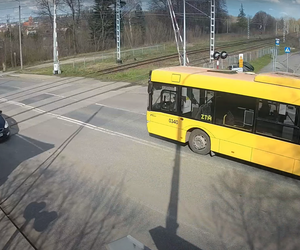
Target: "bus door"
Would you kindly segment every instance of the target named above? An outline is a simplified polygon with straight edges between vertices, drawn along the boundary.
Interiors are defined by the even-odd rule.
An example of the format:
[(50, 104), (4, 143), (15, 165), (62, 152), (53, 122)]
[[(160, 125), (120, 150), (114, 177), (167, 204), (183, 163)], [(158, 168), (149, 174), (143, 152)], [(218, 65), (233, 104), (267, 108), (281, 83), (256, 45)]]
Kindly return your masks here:
[(152, 92), (150, 98), (151, 111), (148, 117), (149, 122), (148, 125), (148, 129), (149, 133), (151, 133), (166, 137), (175, 140), (181, 140), (178, 130), (180, 123), (181, 119), (178, 115), (178, 87), (173, 85), (169, 85), (158, 83), (152, 83)]

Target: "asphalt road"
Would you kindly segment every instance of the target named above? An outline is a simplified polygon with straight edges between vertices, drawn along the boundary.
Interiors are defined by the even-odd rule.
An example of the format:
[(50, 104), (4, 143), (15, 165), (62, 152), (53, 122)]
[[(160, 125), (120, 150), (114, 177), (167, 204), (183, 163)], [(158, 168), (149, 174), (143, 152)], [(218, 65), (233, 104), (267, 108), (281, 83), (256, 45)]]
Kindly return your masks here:
[[(298, 179), (222, 156), (209, 157), (193, 154), (188, 147), (148, 135), (146, 127), (146, 114), (147, 98), (146, 87), (131, 85), (127, 83), (108, 83), (82, 78), (67, 78), (18, 75), (11, 77), (5, 76), (0, 79), (0, 107), (12, 126), (13, 136), (7, 141), (0, 144), (0, 206), (9, 217), (0, 212), (0, 249), (45, 249), (49, 250), (104, 249), (107, 244), (129, 234), (152, 250), (193, 250), (300, 249), (300, 183)], [(20, 234), (15, 226), (19, 227), (24, 234)]]
[[(295, 53), (291, 53), (277, 56), (276, 65), (276, 71), (280, 71), (285, 72), (300, 74), (300, 52), (293, 52)], [(265, 67), (260, 71), (261, 73), (268, 72), (272, 72), (273, 70), (273, 64), (271, 63)]]

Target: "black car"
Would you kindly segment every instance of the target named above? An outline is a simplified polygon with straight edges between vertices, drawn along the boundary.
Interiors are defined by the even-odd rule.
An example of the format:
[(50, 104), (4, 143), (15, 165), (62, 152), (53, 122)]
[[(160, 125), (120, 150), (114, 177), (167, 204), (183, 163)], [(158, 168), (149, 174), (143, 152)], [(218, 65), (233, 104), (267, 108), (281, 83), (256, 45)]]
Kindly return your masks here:
[(8, 138), (10, 135), (10, 130), (8, 122), (6, 121), (2, 114), (2, 112), (0, 109), (0, 140), (2, 140)]

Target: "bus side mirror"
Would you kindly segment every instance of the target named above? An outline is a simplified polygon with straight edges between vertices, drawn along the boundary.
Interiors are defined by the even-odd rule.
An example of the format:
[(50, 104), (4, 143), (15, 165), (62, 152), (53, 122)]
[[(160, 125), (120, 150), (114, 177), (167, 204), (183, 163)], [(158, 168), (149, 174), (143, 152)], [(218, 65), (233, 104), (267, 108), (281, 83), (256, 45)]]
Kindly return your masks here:
[(150, 81), (149, 80), (148, 87), (148, 94), (152, 94), (153, 92), (153, 83)]
[(0, 114), (2, 114), (2, 110), (0, 110)]

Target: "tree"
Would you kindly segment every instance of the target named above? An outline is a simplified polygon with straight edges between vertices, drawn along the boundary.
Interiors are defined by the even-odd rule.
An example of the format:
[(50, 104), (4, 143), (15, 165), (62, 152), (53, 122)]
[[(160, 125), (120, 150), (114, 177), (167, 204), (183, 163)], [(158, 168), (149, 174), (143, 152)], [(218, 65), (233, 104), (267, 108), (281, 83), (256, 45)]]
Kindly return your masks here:
[(241, 31), (247, 30), (246, 29), (248, 24), (245, 12), (244, 11), (243, 5), (241, 4), (240, 12), (237, 18), (237, 25), (240, 30)]
[(217, 0), (216, 3), (216, 32), (219, 33), (225, 32), (225, 31), (227, 27), (228, 14), (226, 2), (225, 0)]
[(140, 4), (137, 4), (134, 15), (133, 20), (134, 32), (135, 34), (139, 34), (141, 37), (141, 42), (143, 45), (146, 32), (146, 27), (145, 16), (142, 8)]
[(73, 44), (74, 54), (77, 54), (78, 52), (77, 36), (77, 32), (76, 31), (79, 25), (81, 12), (81, 4), (82, 0), (62, 0), (63, 3), (70, 9), (72, 18), (72, 23), (70, 27), (71, 27), (73, 36)]
[(53, 1), (49, 0), (36, 0), (36, 4), (37, 8), (38, 9), (36, 13), (40, 16), (47, 16), (49, 19), (51, 26), (52, 29), (53, 27), (53, 15), (52, 11), (53, 7), (51, 3), (53, 3)]
[(255, 28), (265, 32), (268, 31), (274, 31), (275, 29), (276, 22), (275, 18), (263, 11), (258, 11), (254, 16), (251, 22), (251, 26)]
[[(89, 25), (91, 33), (91, 37), (95, 46), (95, 50), (104, 49), (105, 49), (105, 43), (109, 40), (113, 40), (115, 37), (115, 14), (113, 8), (112, 10), (112, 6), (114, 6), (115, 2), (114, 0), (95, 0), (95, 3), (93, 8), (93, 12), (89, 20)], [(102, 45), (100, 47), (100, 43), (101, 41)]]

